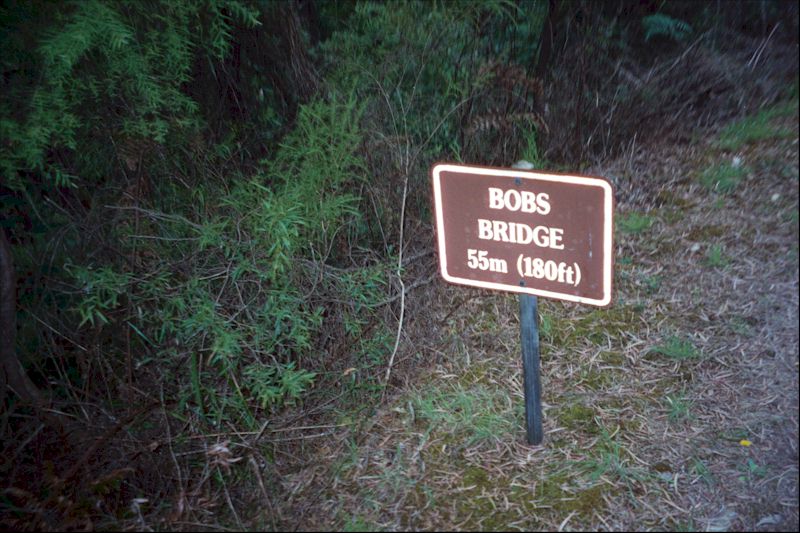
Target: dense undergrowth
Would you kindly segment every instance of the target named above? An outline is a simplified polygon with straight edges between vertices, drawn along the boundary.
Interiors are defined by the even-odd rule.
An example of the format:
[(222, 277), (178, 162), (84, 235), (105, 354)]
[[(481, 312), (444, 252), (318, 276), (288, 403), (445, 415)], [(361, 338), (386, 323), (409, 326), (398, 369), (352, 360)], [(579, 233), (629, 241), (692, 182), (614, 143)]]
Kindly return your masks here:
[[(89, 0), (75, 3), (6, 2), (0, 12), (3, 81), (0, 108), (0, 224), (14, 256), (16, 331), (3, 340), (2, 522), (16, 528), (109, 528), (155, 521), (174, 529), (219, 519), (244, 526), (230, 502), (229, 483), (256, 483), (267, 494), (277, 489), (277, 480), (262, 481), (262, 468), (301, 453), (275, 435), (306, 425), (355, 423), (353, 412), (373, 409), (407, 369), (390, 373), (397, 351), (409, 350), (402, 320), (426, 319), (424, 302), (406, 301), (408, 293), (432, 279), (421, 263), (431, 258), (428, 168), (436, 159), (507, 165), (520, 158), (574, 169), (627, 149), (634, 134), (690, 136), (675, 125), (690, 118), (699, 125), (737, 113), (731, 102), (777, 100), (781, 84), (739, 85), (721, 58), (738, 53), (776, 27), (775, 44), (796, 38), (796, 5), (738, 3), (720, 13), (694, 3), (490, 2), (152, 2)], [(253, 477), (228, 478), (234, 459), (224, 435), (246, 436)], [(443, 394), (415, 406), (431, 424), (462, 397)], [(9, 376), (21, 365), (36, 393), (15, 389)], [(261, 527), (277, 527), (281, 513), (271, 510)], [(329, 404), (337, 407), (338, 418), (318, 415)], [(786, 10), (794, 9), (794, 20), (775, 26)], [(505, 430), (487, 420), (487, 433)]]

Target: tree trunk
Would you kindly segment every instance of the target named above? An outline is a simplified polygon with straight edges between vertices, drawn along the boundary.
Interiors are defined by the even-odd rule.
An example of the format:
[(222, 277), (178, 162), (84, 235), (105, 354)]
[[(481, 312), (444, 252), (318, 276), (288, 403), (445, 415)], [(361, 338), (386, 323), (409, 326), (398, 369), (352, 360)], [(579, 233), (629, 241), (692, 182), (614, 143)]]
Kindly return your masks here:
[(550, 67), (552, 53), (555, 36), (558, 26), (559, 6), (556, 0), (549, 0), (547, 17), (544, 24), (539, 38), (538, 55), (534, 70), (534, 76), (539, 79), (542, 80)]

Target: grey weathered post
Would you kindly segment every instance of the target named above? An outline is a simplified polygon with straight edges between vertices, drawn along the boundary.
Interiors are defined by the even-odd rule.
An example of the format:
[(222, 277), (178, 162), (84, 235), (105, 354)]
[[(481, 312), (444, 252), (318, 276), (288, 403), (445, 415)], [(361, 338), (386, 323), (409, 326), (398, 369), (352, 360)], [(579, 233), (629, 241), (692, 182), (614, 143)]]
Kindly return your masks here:
[[(540, 355), (538, 321), (538, 304), (537, 297), (529, 294), (520, 294), (519, 298), (520, 306), (520, 320), (521, 342), (523, 365), (523, 387), (524, 393), (527, 440), (529, 444), (536, 445), (541, 444), (543, 437), (540, 370)], [(530, 162), (522, 160), (514, 164), (511, 168), (529, 170), (534, 167)]]
[(537, 308), (537, 297), (529, 294), (519, 294), (522, 357), (523, 361), (525, 414), (527, 429), (527, 440), (529, 444), (537, 445), (542, 443), (543, 437), (540, 374), (540, 361), (539, 338)]

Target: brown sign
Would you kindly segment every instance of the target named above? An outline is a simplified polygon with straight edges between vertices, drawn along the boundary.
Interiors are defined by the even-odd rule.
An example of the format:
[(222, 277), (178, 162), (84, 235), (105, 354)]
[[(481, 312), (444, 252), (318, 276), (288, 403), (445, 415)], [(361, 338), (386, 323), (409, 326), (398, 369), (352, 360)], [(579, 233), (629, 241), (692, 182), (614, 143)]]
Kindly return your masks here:
[(441, 274), (445, 280), (457, 284), (522, 293), (600, 306), (607, 306), (611, 300), (613, 257), (613, 191), (609, 182), (601, 178), (547, 173), (523, 170), (480, 167), (451, 164), (437, 164), (432, 169), (433, 188)]

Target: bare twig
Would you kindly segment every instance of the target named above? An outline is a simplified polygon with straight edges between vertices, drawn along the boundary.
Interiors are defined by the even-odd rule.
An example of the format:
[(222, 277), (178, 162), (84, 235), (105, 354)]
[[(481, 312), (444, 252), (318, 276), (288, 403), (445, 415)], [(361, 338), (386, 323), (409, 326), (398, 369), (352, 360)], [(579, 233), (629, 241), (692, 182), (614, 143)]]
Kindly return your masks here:
[(384, 381), (384, 386), (388, 385), (392, 367), (399, 345), (403, 323), (405, 307), (405, 293), (406, 295), (405, 285), (402, 279), (402, 266), (404, 234), (404, 223), (405, 209), (408, 185), (408, 173), (404, 177), (404, 184), (401, 205), (398, 254), (397, 275), (401, 288), (400, 297), (400, 315), (398, 321), (398, 327), (393, 350), (388, 363)]
[(256, 477), (260, 490), (269, 510), (269, 518), (271, 527), (271, 531), (278, 531), (275, 519), (275, 510), (264, 483), (260, 470), (260, 468), (252, 454), (248, 460), (248, 461)]
[(777, 29), (780, 25), (780, 22), (775, 24), (775, 25), (769, 35), (765, 39), (762, 44), (758, 47), (751, 58), (748, 62), (746, 66), (753, 70), (754, 70), (759, 61), (771, 38)]

